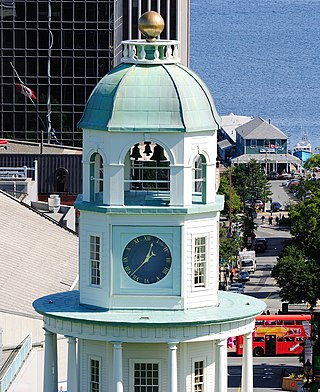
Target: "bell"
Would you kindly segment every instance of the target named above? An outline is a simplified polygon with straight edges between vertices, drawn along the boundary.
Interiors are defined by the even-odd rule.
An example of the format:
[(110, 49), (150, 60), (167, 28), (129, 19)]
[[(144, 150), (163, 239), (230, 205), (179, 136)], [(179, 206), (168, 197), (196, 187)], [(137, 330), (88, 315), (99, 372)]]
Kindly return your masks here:
[(152, 151), (150, 145), (151, 142), (145, 142), (145, 149), (143, 153), (148, 156), (152, 153)]
[(165, 157), (163, 148), (159, 145), (157, 145), (154, 147), (154, 151), (152, 157), (151, 156), (150, 160), (157, 161), (159, 163), (161, 161), (167, 161), (167, 158)]
[(130, 158), (134, 158), (134, 160), (139, 160), (137, 159), (142, 158), (141, 153), (140, 155), (139, 143), (135, 144), (132, 150), (132, 152), (130, 156)]

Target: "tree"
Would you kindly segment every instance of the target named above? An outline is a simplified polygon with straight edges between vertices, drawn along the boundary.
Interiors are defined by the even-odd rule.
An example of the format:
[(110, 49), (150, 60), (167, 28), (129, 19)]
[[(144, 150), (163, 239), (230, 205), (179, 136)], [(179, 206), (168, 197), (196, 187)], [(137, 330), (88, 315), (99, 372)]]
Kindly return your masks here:
[(239, 165), (234, 167), (233, 173), (232, 180), (237, 192), (240, 196), (243, 202), (248, 199), (262, 199), (265, 203), (268, 198), (272, 194), (270, 190), (271, 187), (265, 174), (262, 170), (261, 165), (257, 161), (252, 159), (249, 163)]
[(280, 295), (281, 299), (290, 303), (300, 303), (306, 301), (312, 306), (314, 306), (319, 298), (320, 290), (319, 275), (320, 271), (319, 264), (313, 260), (307, 259), (303, 251), (293, 244), (292, 245), (286, 246), (281, 253), (277, 263), (272, 272), (272, 276), (276, 279), (280, 289)]
[(290, 244), (286, 246), (280, 254), (277, 263), (272, 272), (272, 276), (276, 279), (280, 289), (280, 295), (283, 300), (293, 303), (308, 302), (312, 307), (320, 297), (320, 251), (320, 187), (317, 181), (302, 181), (299, 192), (311, 191), (311, 198), (300, 202), (291, 208), (289, 215), (290, 226), (292, 237)]
[(315, 154), (306, 160), (304, 166), (306, 169), (311, 169), (320, 167), (320, 154)]
[(236, 190), (232, 185), (232, 181), (230, 181), (230, 175), (233, 168), (229, 168), (225, 173), (221, 175), (220, 179), (220, 183), (218, 193), (224, 195), (225, 199), (224, 209), (221, 213), (225, 216), (229, 217), (230, 207), (230, 189), (231, 191), (231, 200), (232, 220), (233, 222), (237, 220), (237, 216), (241, 210), (242, 205), (241, 204), (241, 200)]
[[(254, 220), (250, 212), (251, 211), (246, 211), (240, 218), (240, 226), (243, 237), (242, 238), (242, 247), (250, 248), (254, 236), (254, 232), (257, 226), (254, 222)], [(251, 242), (248, 241), (248, 238), (251, 238)]]
[(227, 236), (227, 228), (223, 227), (220, 230), (219, 256), (220, 262), (223, 264), (228, 264), (230, 263), (231, 265), (236, 261), (239, 250), (240, 245), (239, 243), (239, 239), (235, 234), (231, 236)]

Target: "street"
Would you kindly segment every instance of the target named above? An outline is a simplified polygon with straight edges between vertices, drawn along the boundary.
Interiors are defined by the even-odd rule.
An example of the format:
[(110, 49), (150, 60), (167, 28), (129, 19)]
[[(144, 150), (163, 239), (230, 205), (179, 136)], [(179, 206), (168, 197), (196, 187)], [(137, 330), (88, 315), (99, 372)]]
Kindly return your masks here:
[[(279, 290), (274, 280), (271, 276), (272, 267), (277, 263), (277, 257), (285, 241), (290, 238), (290, 232), (288, 228), (276, 225), (273, 218), (273, 225), (269, 225), (268, 220), (269, 212), (259, 214), (256, 220), (258, 227), (256, 233), (257, 238), (262, 237), (268, 239), (268, 248), (265, 252), (256, 254), (257, 265), (257, 269), (255, 273), (251, 275), (250, 282), (245, 284), (245, 294), (253, 296), (262, 300), (266, 303), (267, 309), (273, 314), (283, 307), (279, 295)], [(297, 356), (279, 356), (277, 357), (264, 357), (254, 358), (254, 392), (280, 391), (281, 373), (286, 370), (289, 374), (301, 366)], [(228, 382), (229, 386), (228, 390), (232, 392), (239, 392), (241, 384), (241, 362), (242, 358), (229, 353), (228, 362)], [(281, 186), (282, 181), (276, 180), (271, 182), (273, 195), (272, 201), (278, 201), (283, 205), (291, 199), (284, 187)], [(281, 211), (278, 213), (273, 213), (273, 217), (281, 214), (287, 214), (287, 212)], [(261, 218), (262, 214), (267, 218), (263, 224)]]
[[(254, 367), (254, 392), (260, 392), (281, 391), (281, 377), (283, 371), (289, 374), (297, 370), (299, 366), (298, 357), (294, 356), (284, 356), (282, 357), (263, 357), (253, 359)], [(241, 384), (241, 357), (229, 356), (228, 359), (228, 392), (239, 392)]]

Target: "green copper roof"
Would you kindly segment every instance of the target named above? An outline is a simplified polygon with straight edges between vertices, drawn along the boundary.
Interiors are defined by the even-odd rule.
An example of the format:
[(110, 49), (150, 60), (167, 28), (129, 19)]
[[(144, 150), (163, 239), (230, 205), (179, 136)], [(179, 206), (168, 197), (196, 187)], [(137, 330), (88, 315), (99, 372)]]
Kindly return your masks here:
[(251, 296), (220, 291), (219, 294), (219, 306), (208, 307), (184, 310), (127, 309), (129, 310), (121, 309), (111, 310), (99, 308), (87, 307), (80, 304), (79, 291), (70, 291), (63, 293), (53, 294), (40, 298), (33, 302), (33, 306), (37, 312), (45, 316), (53, 317), (61, 319), (83, 322), (119, 325), (158, 325), (177, 326), (211, 324), (242, 320), (259, 315), (264, 311), (266, 306), (264, 302)]
[(221, 121), (209, 92), (204, 83), (191, 71), (180, 64), (161, 64), (155, 65), (129, 64), (123, 63), (107, 74), (97, 85), (89, 98), (84, 112), (79, 124), (80, 128), (107, 131), (131, 131), (165, 132), (169, 131), (180, 132), (188, 132), (214, 130), (218, 128)]

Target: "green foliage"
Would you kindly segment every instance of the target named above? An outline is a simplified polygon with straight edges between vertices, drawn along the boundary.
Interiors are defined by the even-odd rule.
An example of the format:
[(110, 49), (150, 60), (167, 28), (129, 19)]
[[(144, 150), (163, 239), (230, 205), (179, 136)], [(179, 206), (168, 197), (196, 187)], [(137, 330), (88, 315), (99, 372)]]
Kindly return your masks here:
[(280, 295), (283, 300), (293, 303), (307, 302), (312, 306), (320, 297), (320, 236), (320, 186), (318, 181), (309, 181), (301, 180), (299, 191), (301, 199), (307, 191), (311, 193), (311, 197), (300, 202), (296, 205), (292, 206), (289, 213), (289, 219), (292, 237), (291, 243), (283, 249), (279, 256), (277, 264), (273, 269), (272, 276), (275, 277), (280, 288)]
[(240, 246), (239, 239), (236, 235), (234, 235), (230, 237), (227, 236), (227, 229), (224, 227), (220, 229), (220, 235), (219, 254), (219, 258), (221, 263), (226, 264), (231, 264), (231, 265), (236, 261)]
[(232, 186), (232, 182), (230, 183), (230, 178), (229, 176), (231, 168), (229, 168), (226, 172), (225, 174), (221, 175), (220, 179), (220, 183), (219, 187), (218, 194), (224, 195), (225, 199), (225, 202), (223, 212), (222, 210), (222, 215), (229, 217), (230, 199), (230, 186), (231, 184), (231, 198), (232, 216), (232, 220), (233, 222), (237, 220), (237, 216), (241, 210), (242, 205), (240, 197), (237, 193), (235, 187)]
[(318, 167), (320, 167), (320, 154), (314, 154), (308, 159), (306, 161), (304, 165), (305, 168), (308, 169), (312, 169)]
[(248, 237), (253, 237), (254, 232), (257, 227), (250, 213), (246, 211), (240, 218), (240, 225), (241, 231), (243, 235), (242, 240), (242, 247), (248, 247)]
[(252, 159), (249, 163), (239, 165), (234, 167), (232, 180), (237, 192), (240, 196), (243, 202), (247, 199), (251, 199), (252, 197), (262, 199), (265, 203), (271, 194), (272, 194), (270, 190), (271, 187), (265, 174), (262, 170), (260, 165), (257, 161)]
[(319, 298), (320, 290), (319, 275), (320, 271), (319, 264), (313, 260), (307, 259), (303, 251), (293, 244), (285, 247), (281, 253), (277, 263), (272, 272), (272, 276), (276, 279), (280, 289), (280, 298), (291, 303), (300, 303), (305, 301), (314, 305)]
[(313, 194), (311, 199), (299, 203), (291, 209), (289, 215), (292, 235), (296, 246), (307, 254), (309, 258), (316, 260), (320, 263), (320, 251), (319, 253), (320, 245), (320, 198)]

